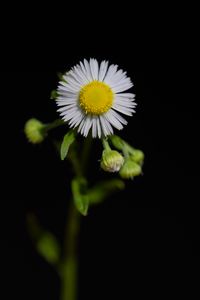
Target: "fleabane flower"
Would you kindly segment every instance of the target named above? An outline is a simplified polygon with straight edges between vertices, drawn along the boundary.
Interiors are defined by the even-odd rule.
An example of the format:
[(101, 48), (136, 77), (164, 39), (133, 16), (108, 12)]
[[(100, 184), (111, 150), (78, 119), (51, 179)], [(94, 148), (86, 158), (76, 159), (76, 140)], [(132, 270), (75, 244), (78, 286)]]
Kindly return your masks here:
[(134, 113), (136, 104), (134, 100), (135, 95), (131, 93), (125, 93), (126, 90), (130, 89), (133, 85), (129, 77), (122, 70), (118, 69), (118, 65), (113, 65), (108, 66), (108, 61), (102, 61), (99, 65), (96, 59), (90, 59), (88, 62), (85, 58), (84, 61), (79, 63), (63, 76), (63, 78), (60, 82), (57, 90), (58, 96), (56, 100), (57, 104), (60, 108), (58, 110), (63, 120), (68, 123), (71, 128), (77, 128), (77, 131), (86, 137), (91, 129), (93, 138), (101, 138), (113, 134), (113, 127), (120, 130), (128, 123), (121, 115), (122, 114), (130, 116)]

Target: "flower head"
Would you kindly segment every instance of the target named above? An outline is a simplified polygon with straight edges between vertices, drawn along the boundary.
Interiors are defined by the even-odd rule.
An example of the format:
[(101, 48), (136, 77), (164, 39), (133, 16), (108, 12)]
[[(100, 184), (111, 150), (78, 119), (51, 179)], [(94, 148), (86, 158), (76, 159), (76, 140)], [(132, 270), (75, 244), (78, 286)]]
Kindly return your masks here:
[(36, 144), (40, 143), (44, 140), (45, 136), (43, 129), (46, 126), (43, 123), (38, 120), (34, 118), (30, 119), (26, 122), (24, 129), (25, 134), (30, 143)]
[(123, 157), (118, 151), (112, 150), (107, 150), (107, 149), (103, 151), (101, 163), (101, 167), (104, 171), (111, 172), (118, 172), (122, 166), (124, 162), (124, 158)]
[(134, 102), (134, 94), (130, 93), (123, 93), (134, 85), (129, 78), (124, 71), (118, 70), (118, 66), (113, 64), (109, 66), (107, 61), (102, 61), (99, 65), (96, 59), (90, 59), (88, 62), (85, 58), (84, 61), (79, 63), (63, 76), (63, 78), (60, 82), (57, 90), (58, 96), (56, 100), (58, 106), (61, 106), (58, 110), (62, 119), (68, 123), (70, 127), (78, 129), (76, 130), (86, 137), (91, 129), (92, 133), (92, 136), (101, 138), (113, 134), (113, 126), (120, 131), (127, 122), (120, 114), (131, 116), (137, 103)]

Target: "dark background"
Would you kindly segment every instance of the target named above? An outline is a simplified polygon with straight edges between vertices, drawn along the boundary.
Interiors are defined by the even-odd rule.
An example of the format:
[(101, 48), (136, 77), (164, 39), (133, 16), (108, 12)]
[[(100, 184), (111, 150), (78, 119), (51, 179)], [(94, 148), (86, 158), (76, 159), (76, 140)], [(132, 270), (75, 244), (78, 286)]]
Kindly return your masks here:
[[(63, 228), (67, 213), (67, 205), (69, 197), (69, 166), (61, 162), (54, 152), (51, 142), (46, 141), (43, 145), (33, 146), (27, 143), (23, 133), (24, 122), (31, 117), (35, 117), (45, 122), (51, 121), (58, 117), (54, 101), (50, 99), (50, 92), (57, 87), (57, 72), (63, 72), (84, 58), (94, 57), (99, 60), (106, 59), (126, 70), (135, 84), (133, 90), (136, 94), (137, 112), (129, 121), (128, 125), (120, 134), (130, 142), (145, 152), (144, 175), (127, 184), (125, 192), (119, 193), (101, 205), (91, 209), (88, 216), (82, 219), (80, 242), (80, 299), (113, 299), (118, 296), (122, 299), (142, 298), (147, 296), (160, 299), (167, 296), (198, 292), (198, 272), (200, 265), (200, 252), (199, 233), (200, 229), (199, 208), (199, 128), (198, 97), (194, 90), (196, 86), (194, 48), (191, 32), (186, 31), (187, 23), (171, 15), (163, 21), (160, 13), (160, 17), (154, 25), (153, 20), (142, 29), (143, 18), (135, 27), (129, 15), (114, 26), (112, 22), (105, 22), (101, 28), (96, 28), (96, 36), (91, 32), (83, 34), (88, 24), (72, 32), (61, 24), (62, 34), (57, 30), (50, 27), (51, 20), (35, 35), (31, 28), (28, 34), (12, 36), (11, 43), (2, 56), (1, 81), (2, 85), (1, 114), (2, 168), (3, 185), (1, 202), (2, 238), (2, 273), (6, 289), (6, 299), (11, 299), (14, 295), (23, 299), (58, 299), (59, 287), (59, 280), (53, 269), (37, 255), (27, 233), (26, 224), (26, 216), (28, 212), (34, 212), (44, 226), (50, 230), (62, 241)], [(93, 155), (92, 166), (98, 177), (99, 169), (97, 157)], [(90, 24), (96, 21), (94, 15)], [(17, 33), (22, 32), (20, 27)]]

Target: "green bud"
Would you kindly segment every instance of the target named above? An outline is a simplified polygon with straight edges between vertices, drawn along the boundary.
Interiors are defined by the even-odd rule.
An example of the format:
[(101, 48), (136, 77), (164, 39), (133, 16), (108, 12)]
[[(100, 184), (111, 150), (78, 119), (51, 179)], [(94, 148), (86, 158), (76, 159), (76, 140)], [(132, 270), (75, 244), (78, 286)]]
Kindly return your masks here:
[(103, 151), (101, 163), (101, 167), (104, 171), (111, 172), (118, 172), (122, 166), (124, 162), (124, 159), (122, 155), (118, 152), (114, 150), (111, 150), (107, 149)]
[(142, 172), (141, 166), (135, 162), (130, 159), (127, 159), (124, 164), (120, 170), (119, 175), (120, 173), (120, 176), (124, 179), (132, 179), (136, 176), (140, 175)]
[(140, 150), (134, 149), (134, 152), (133, 153), (130, 157), (130, 159), (139, 164), (142, 164), (144, 160), (144, 153)]
[(43, 130), (45, 126), (43, 123), (38, 120), (34, 118), (28, 120), (25, 125), (24, 130), (26, 136), (30, 143), (36, 144), (40, 143), (44, 140), (45, 136)]

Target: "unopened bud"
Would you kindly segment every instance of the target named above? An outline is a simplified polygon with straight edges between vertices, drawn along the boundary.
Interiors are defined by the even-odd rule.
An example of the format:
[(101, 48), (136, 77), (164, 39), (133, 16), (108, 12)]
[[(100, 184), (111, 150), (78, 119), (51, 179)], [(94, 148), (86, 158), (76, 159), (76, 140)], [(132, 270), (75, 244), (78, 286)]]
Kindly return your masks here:
[(44, 140), (45, 136), (44, 132), (43, 131), (45, 125), (43, 123), (36, 119), (32, 118), (33, 119), (28, 120), (25, 125), (24, 130), (26, 136), (30, 143), (36, 144), (40, 143)]
[(139, 164), (142, 164), (144, 160), (144, 153), (140, 150), (134, 149), (133, 153), (130, 157), (130, 159)]
[(124, 159), (122, 155), (118, 152), (114, 150), (104, 150), (102, 156), (101, 164), (101, 168), (105, 171), (110, 172), (118, 172), (121, 168), (124, 162)]
[(136, 176), (140, 175), (142, 172), (141, 166), (135, 162), (130, 159), (127, 159), (124, 164), (120, 170), (119, 175), (120, 173), (120, 176), (124, 179), (132, 179)]

